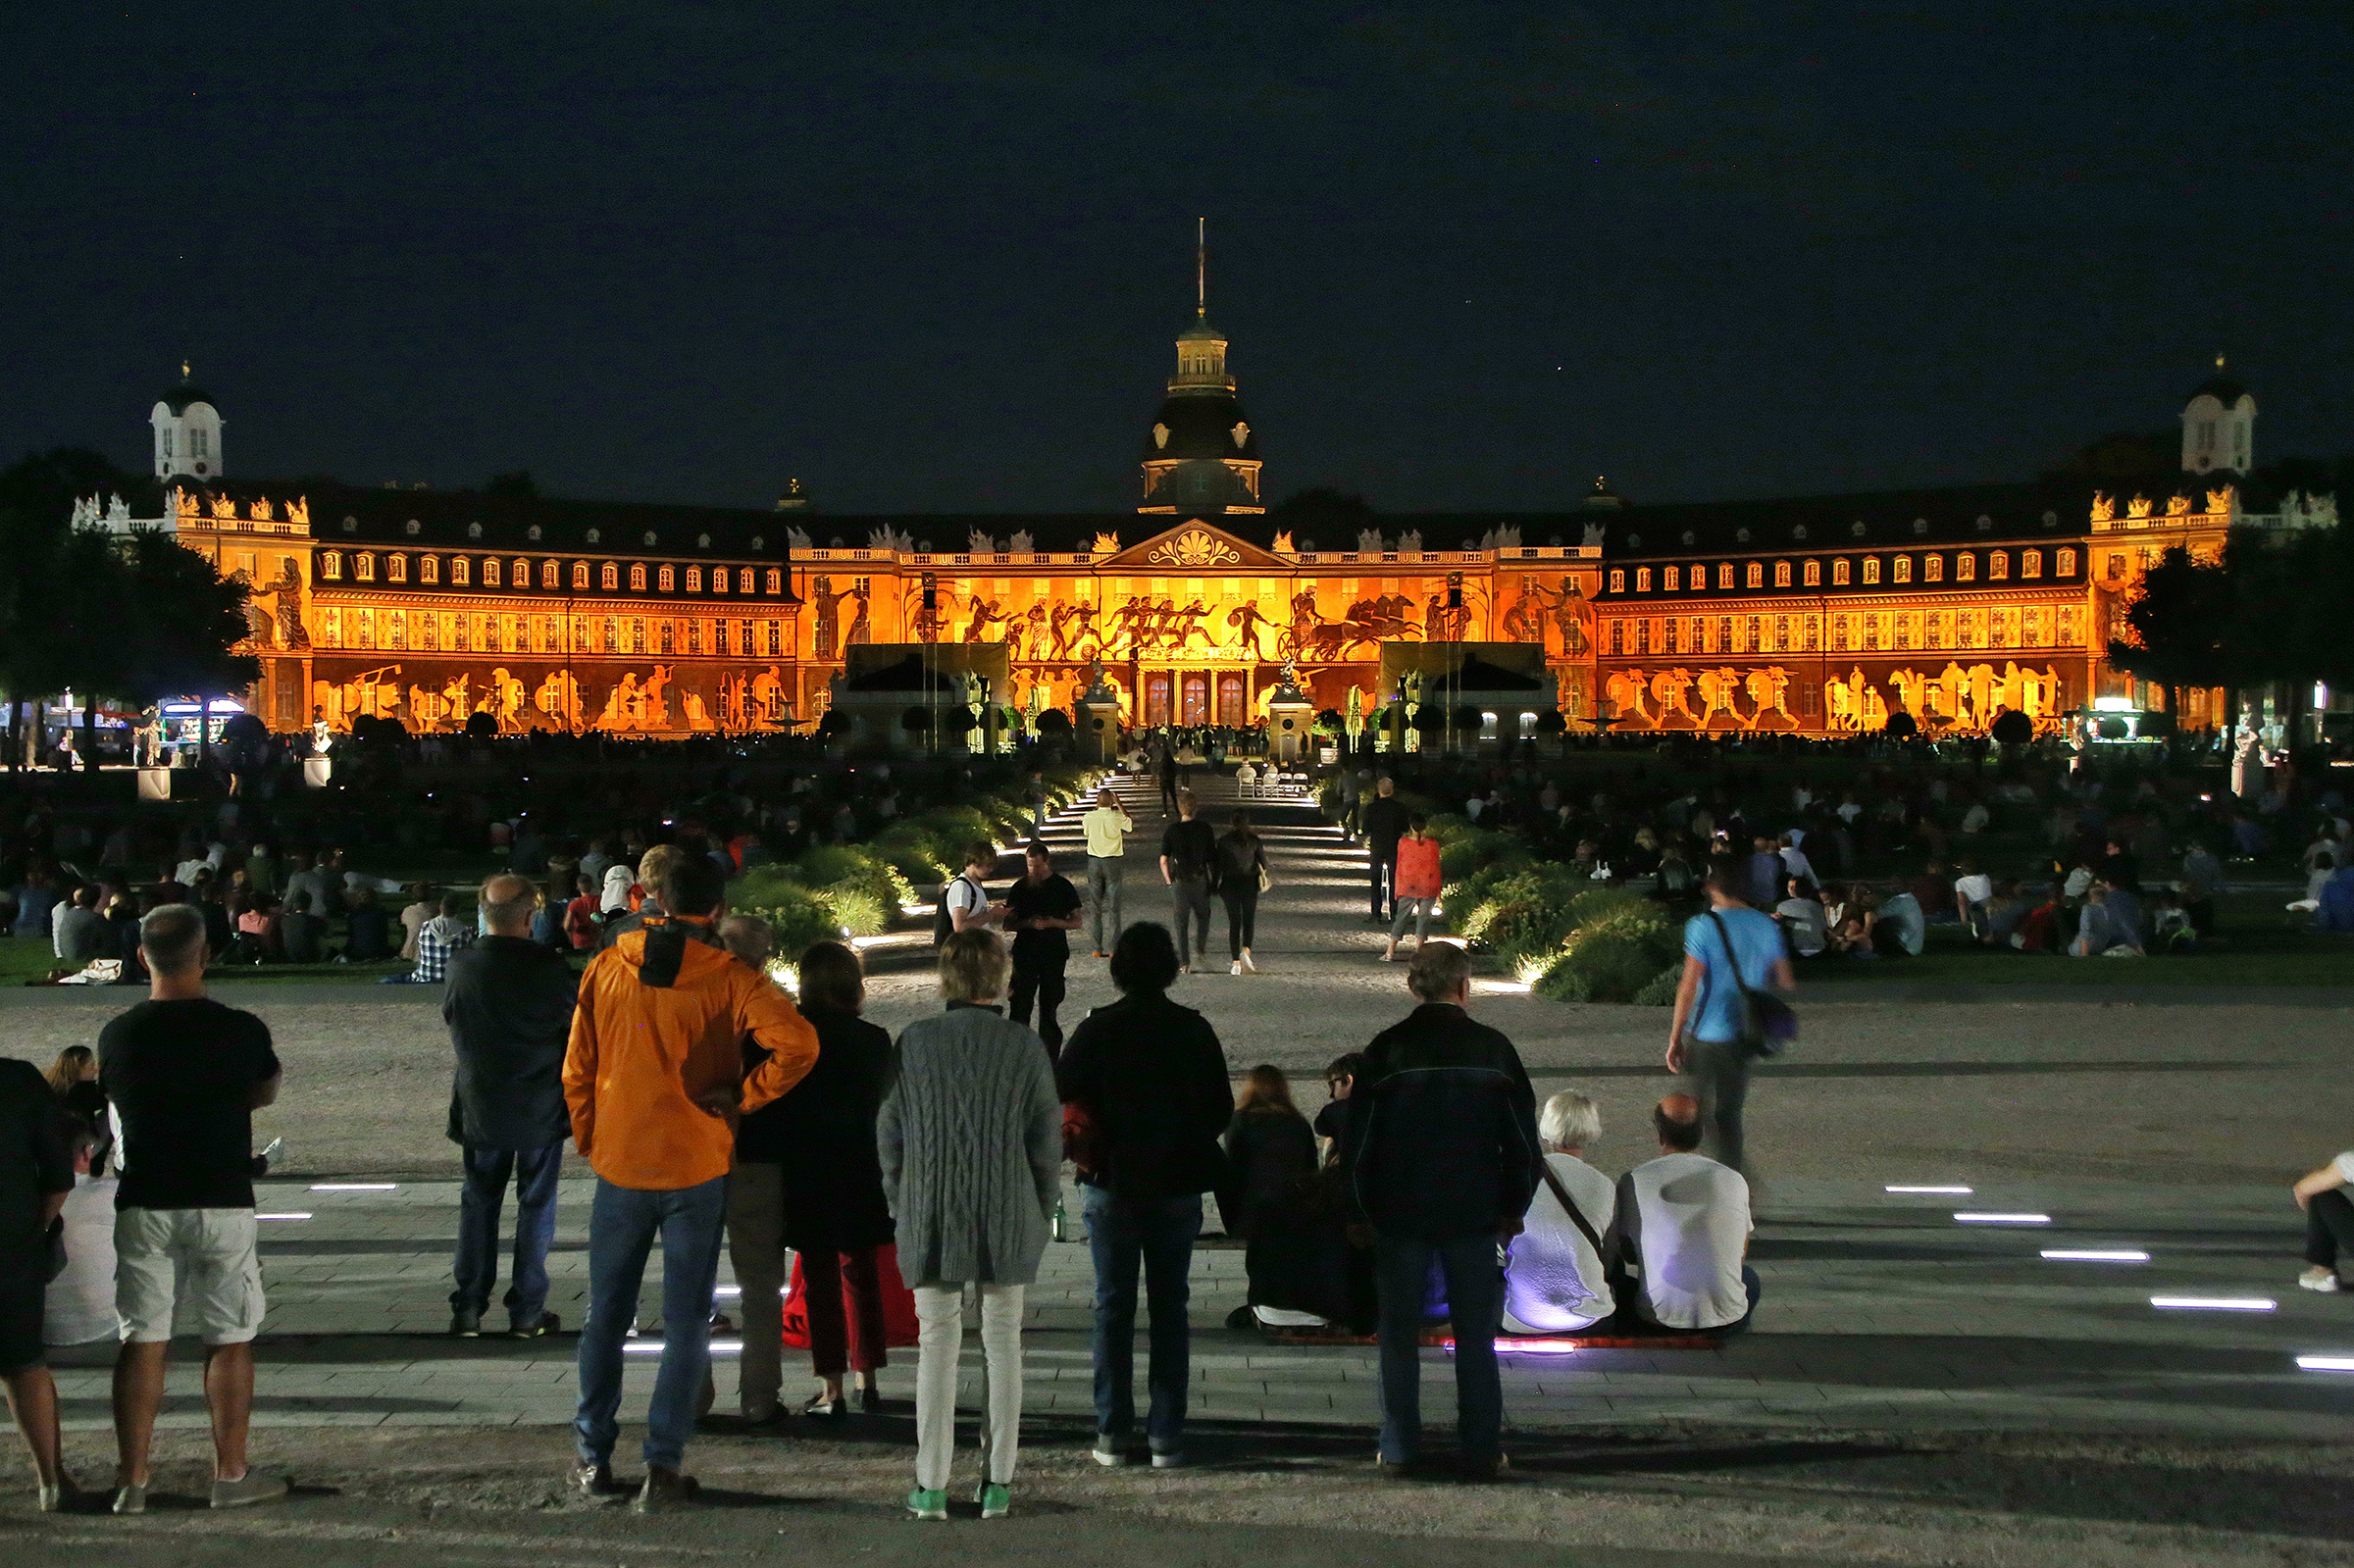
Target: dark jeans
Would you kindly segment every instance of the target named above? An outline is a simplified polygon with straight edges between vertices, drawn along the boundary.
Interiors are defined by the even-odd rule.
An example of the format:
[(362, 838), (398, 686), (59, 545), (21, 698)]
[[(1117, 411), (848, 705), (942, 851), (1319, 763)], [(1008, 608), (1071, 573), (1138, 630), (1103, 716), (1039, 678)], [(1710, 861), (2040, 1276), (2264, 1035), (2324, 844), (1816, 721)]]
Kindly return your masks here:
[(1060, 943), (1028, 948), (1017, 936), (1014, 946), (1009, 997), (1009, 1016), (1013, 1022), (1029, 1025), (1034, 997), (1039, 1019), (1037, 1030), (1051, 1059), (1058, 1056), (1064, 1036), (1057, 1019), (1057, 1010), (1066, 995), (1065, 970), (1068, 954), (1067, 945)]
[(1396, 839), (1385, 843), (1376, 842), (1369, 845), (1369, 871), (1371, 889), (1370, 915), (1385, 921), (1390, 918), (1391, 906), (1389, 901), (1397, 852)]
[(1259, 891), (1254, 880), (1239, 888), (1230, 885), (1221, 887), (1220, 896), (1225, 908), (1229, 936), (1230, 959), (1239, 960), (1243, 950), (1252, 947), (1254, 931), (1255, 912)]
[(1495, 1344), (1503, 1308), (1503, 1276), (1498, 1264), (1496, 1235), (1482, 1233), (1431, 1242), (1376, 1235), (1374, 1252), (1379, 1303), (1379, 1352), (1382, 1421), (1379, 1443), (1382, 1458), (1398, 1465), (1416, 1461), (1421, 1446), (1419, 1340), (1423, 1325), (1423, 1309), (1434, 1260), (1443, 1275), (1456, 1345), (1458, 1445), (1464, 1458), (1478, 1465), (1498, 1454), (1504, 1400)]
[(1174, 1452), (1181, 1450), (1189, 1383), (1189, 1274), (1193, 1247), (1202, 1226), (1203, 1204), (1199, 1194), (1149, 1202), (1124, 1202), (1100, 1188), (1085, 1189), (1085, 1211), (1096, 1277), (1093, 1345), (1095, 1414), (1099, 1435), (1120, 1444), (1128, 1442), (1134, 1427), (1133, 1345), (1140, 1261), (1143, 1268), (1150, 1318), (1148, 1441), (1153, 1451)]
[(539, 1324), (549, 1288), (545, 1262), (555, 1224), (555, 1201), (564, 1144), (559, 1142), (537, 1149), (514, 1150), (466, 1145), (462, 1148), (464, 1175), (450, 1302), (454, 1310), (484, 1314), (498, 1273), (498, 1224), (505, 1191), (511, 1178), (516, 1191), (517, 1214), (509, 1287), (503, 1299), (513, 1327), (526, 1330)]
[(658, 1236), (663, 1251), (663, 1348), (648, 1411), (642, 1457), (647, 1464), (678, 1470), (696, 1420), (699, 1395), (708, 1372), (711, 1302), (727, 1206), (728, 1178), (724, 1177), (679, 1189), (632, 1189), (597, 1180), (589, 1230), (590, 1307), (578, 1343), (579, 1405), (575, 1421), (576, 1450), (582, 1463), (608, 1464), (617, 1436), (626, 1338), (636, 1315), (646, 1260)]
[(2354, 1257), (2354, 1197), (2350, 1197), (2348, 1189), (2338, 1188), (2325, 1190), (2312, 1196), (2307, 1205), (2307, 1239), (2305, 1258), (2310, 1265), (2335, 1268), (2342, 1259)]
[(1705, 1137), (1703, 1149), (1721, 1163), (1737, 1171), (1744, 1170), (1743, 1112), (1754, 1054), (1741, 1043), (1687, 1039), (1685, 1043), (1685, 1089), (1700, 1102), (1700, 1117)]
[(1182, 964), (1191, 965), (1195, 952), (1207, 958), (1210, 921), (1210, 894), (1204, 882), (1178, 879), (1171, 883), (1178, 953)]
[[(879, 1249), (871, 1246), (844, 1252), (824, 1248), (800, 1250), (799, 1256), (804, 1286), (804, 1302), (813, 1373), (820, 1378), (838, 1377), (850, 1367), (863, 1373), (888, 1365), (887, 1337), (878, 1265)], [(844, 1285), (848, 1286), (849, 1311), (845, 1315)]]

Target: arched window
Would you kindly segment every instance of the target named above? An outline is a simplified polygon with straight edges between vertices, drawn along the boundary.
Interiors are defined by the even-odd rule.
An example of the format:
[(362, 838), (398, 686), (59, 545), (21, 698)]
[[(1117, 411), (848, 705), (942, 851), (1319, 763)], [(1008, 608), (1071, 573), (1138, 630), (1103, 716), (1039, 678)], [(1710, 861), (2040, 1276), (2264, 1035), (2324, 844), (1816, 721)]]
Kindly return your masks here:
[[(632, 563), (630, 570), (630, 589), (634, 592), (645, 592), (647, 582), (646, 570), (643, 563)], [(642, 651), (641, 647), (637, 651)]]
[(602, 564), (600, 572), (600, 586), (605, 590), (610, 591), (619, 588), (619, 571), (616, 564), (608, 561)]
[(1747, 564), (1745, 574), (1745, 587), (1753, 589), (1764, 587), (1764, 569), (1762, 563), (1753, 561)]
[(1851, 582), (1851, 562), (1845, 558), (1835, 560), (1833, 567), (1833, 584), (1841, 586), (1849, 585)]
[(2021, 553), (2021, 576), (2024, 579), (2039, 579), (2042, 574), (2042, 551), (2038, 549), (2026, 549)]
[(405, 582), (407, 579), (407, 557), (395, 554), (387, 559), (387, 581), (394, 582)]
[(1773, 585), (1778, 588), (1785, 588), (1792, 585), (1793, 580), (1791, 563), (1785, 560), (1775, 562), (1773, 570)]
[(342, 554), (337, 551), (328, 551), (322, 555), (320, 575), (324, 581), (340, 581), (342, 574)]
[(669, 564), (664, 564), (659, 568), (657, 576), (658, 590), (667, 593), (675, 591), (676, 582), (675, 568)]
[(1975, 556), (1970, 552), (1957, 553), (1955, 560), (1956, 567), (1955, 576), (1957, 582), (1972, 582), (1975, 576)]
[(1908, 556), (1895, 557), (1892, 563), (1892, 582), (1896, 583), (1910, 583), (1912, 577), (1912, 558)]
[(501, 586), (501, 563), (496, 557), (486, 557), (483, 562), (483, 585), (490, 587)]
[(559, 572), (558, 563), (553, 560), (542, 561), (540, 576), (541, 586), (545, 589), (556, 589), (559, 585)]
[(1816, 587), (1821, 585), (1821, 569), (1819, 560), (1810, 559), (1803, 564), (1803, 585), (1810, 587)]
[(691, 593), (700, 592), (702, 587), (702, 568), (698, 565), (691, 565), (686, 569), (685, 580), (686, 591)]
[(2005, 551), (1993, 551), (1988, 555), (1988, 579), (1996, 581), (2007, 580), (2009, 576), (2009, 554)]

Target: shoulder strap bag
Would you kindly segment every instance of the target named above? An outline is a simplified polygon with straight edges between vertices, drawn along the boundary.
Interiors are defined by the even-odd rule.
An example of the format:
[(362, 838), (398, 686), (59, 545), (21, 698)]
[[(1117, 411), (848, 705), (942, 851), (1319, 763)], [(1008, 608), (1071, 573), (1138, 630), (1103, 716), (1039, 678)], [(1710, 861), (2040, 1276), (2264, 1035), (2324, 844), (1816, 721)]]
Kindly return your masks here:
[(1742, 1044), (1756, 1055), (1772, 1056), (1782, 1053), (1797, 1037), (1797, 1018), (1792, 1008), (1778, 997), (1754, 990), (1746, 982), (1726, 926), (1714, 909), (1706, 912), (1717, 932), (1727, 959), (1727, 966), (1743, 999)]
[(1607, 1249), (1596, 1230), (1585, 1216), (1557, 1173), (1551, 1168), (1549, 1158), (1540, 1157), (1540, 1171), (1547, 1186), (1581, 1234), (1594, 1247), (1598, 1256), (1607, 1256)]

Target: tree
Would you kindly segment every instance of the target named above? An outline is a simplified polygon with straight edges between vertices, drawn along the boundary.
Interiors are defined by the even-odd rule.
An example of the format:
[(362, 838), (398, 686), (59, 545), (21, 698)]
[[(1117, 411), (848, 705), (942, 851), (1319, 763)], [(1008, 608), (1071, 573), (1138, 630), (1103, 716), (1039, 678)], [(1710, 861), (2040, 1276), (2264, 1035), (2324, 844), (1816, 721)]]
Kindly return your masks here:
[(1900, 709), (1890, 713), (1887, 718), (1884, 732), (1889, 738), (1900, 741), (1908, 741), (1918, 737), (1919, 731), (1919, 723), (1912, 714)]
[(1042, 737), (1054, 737), (1066, 735), (1073, 730), (1071, 717), (1060, 708), (1047, 708), (1039, 714), (1035, 727)]
[(1536, 718), (1536, 729), (1539, 733), (1550, 736), (1562, 734), (1567, 727), (1567, 721), (1558, 708), (1542, 711)]
[(261, 676), (258, 660), (230, 651), (248, 634), (246, 585), (221, 578), (211, 563), (163, 531), (141, 530), (131, 533), (124, 559), (124, 597), (117, 620), (124, 647), (118, 695), (140, 707), (172, 697), (198, 697), (202, 703), (199, 728), (200, 749), (209, 754), (209, 715), (213, 699), (253, 684)]
[(2179, 712), (2181, 688), (2191, 685), (2237, 685), (2245, 677), (2243, 650), (2234, 645), (2240, 625), (2238, 581), (2225, 561), (2199, 561), (2179, 545), (2169, 549), (2146, 571), (2124, 617), (2129, 635), (2110, 641), (2108, 658), (2114, 666), (2166, 688), (2168, 711)]
[(2033, 738), (2033, 724), (2028, 715), (2021, 709), (2007, 709), (1995, 718), (1989, 732), (1992, 739), (2005, 746), (2024, 745)]

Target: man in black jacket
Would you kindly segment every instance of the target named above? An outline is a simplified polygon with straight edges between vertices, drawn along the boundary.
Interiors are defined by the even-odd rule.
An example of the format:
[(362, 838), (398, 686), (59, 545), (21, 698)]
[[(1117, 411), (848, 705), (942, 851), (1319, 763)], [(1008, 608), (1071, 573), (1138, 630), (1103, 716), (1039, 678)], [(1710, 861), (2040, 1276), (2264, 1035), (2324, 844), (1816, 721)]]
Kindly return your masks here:
[(557, 1182), (570, 1120), (561, 1082), (579, 981), (560, 953), (529, 938), (536, 890), (529, 879), (504, 873), (486, 882), (481, 894), (489, 936), (452, 957), (442, 1005), (457, 1061), (447, 1135), (463, 1148), (464, 1184), (451, 1303), (453, 1337), (477, 1338), (498, 1271), (498, 1215), (510, 1178), (516, 1189), (517, 1221), (509, 1287), (504, 1298), (514, 1336), (533, 1339), (561, 1327), (556, 1315), (543, 1310), (548, 1288), (544, 1259), (553, 1234)]
[(1057, 1091), (1093, 1128), (1076, 1153), (1097, 1280), (1093, 1344), (1098, 1464), (1126, 1465), (1134, 1422), (1132, 1348), (1140, 1259), (1145, 1273), (1151, 1321), (1147, 1437), (1155, 1468), (1181, 1466), (1191, 1352), (1187, 1319), (1191, 1252), (1202, 1224), (1202, 1193), (1218, 1188), (1225, 1166), (1219, 1139), (1232, 1113), (1226, 1062), (1214, 1030), (1199, 1013), (1165, 998), (1178, 973), (1177, 953), (1165, 927), (1140, 922), (1121, 934), (1108, 967), (1123, 999), (1093, 1011), (1072, 1034), (1058, 1061)]
[(1419, 1340), (1425, 1292), (1434, 1262), (1443, 1273), (1455, 1338), (1460, 1445), (1469, 1474), (1488, 1478), (1501, 1469), (1502, 1390), (1493, 1341), (1501, 1320), (1502, 1287), (1495, 1248), (1518, 1233), (1541, 1174), (1532, 1087), (1509, 1037), (1467, 1017), (1470, 960), (1458, 944), (1432, 941), (1415, 952), (1407, 980), (1420, 1003), (1407, 1019), (1373, 1038), (1350, 1094), (1344, 1150), (1352, 1210), (1372, 1232), (1378, 1284), (1383, 1420), (1379, 1459), (1386, 1470), (1411, 1467), (1419, 1460)]
[(1408, 813), (1405, 805), (1395, 798), (1395, 782), (1386, 776), (1379, 780), (1372, 799), (1362, 804), (1361, 829), (1368, 849), (1371, 891), (1370, 919), (1377, 924), (1389, 923), (1398, 843), (1407, 829)]

